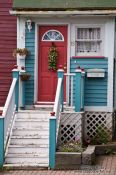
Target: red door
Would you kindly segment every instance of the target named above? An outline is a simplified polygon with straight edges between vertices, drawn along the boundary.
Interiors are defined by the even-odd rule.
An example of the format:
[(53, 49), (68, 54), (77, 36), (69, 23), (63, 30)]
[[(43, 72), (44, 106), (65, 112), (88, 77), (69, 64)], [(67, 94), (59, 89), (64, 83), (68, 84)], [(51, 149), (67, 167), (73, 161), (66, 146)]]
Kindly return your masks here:
[(57, 68), (59, 68), (60, 65), (62, 65), (66, 64), (67, 60), (67, 26), (40, 26), (39, 29), (39, 47), (38, 70), (38, 101), (43, 102), (54, 102), (55, 98), (56, 89), (57, 85), (57, 71), (52, 71), (48, 69), (48, 55), (50, 47), (53, 45), (55, 46), (58, 52), (57, 64)]

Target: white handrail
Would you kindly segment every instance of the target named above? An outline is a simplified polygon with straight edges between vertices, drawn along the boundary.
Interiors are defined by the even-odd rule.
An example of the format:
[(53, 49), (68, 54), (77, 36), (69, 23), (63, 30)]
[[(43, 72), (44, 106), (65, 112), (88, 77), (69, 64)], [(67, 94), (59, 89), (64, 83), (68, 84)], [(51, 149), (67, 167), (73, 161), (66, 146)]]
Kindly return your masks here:
[(13, 78), (13, 80), (8, 94), (5, 105), (3, 109), (3, 113), (2, 116), (5, 117), (10, 103), (13, 93), (17, 80), (17, 78)]
[(55, 101), (53, 109), (54, 113), (55, 111), (56, 125), (56, 143), (57, 141), (59, 128), (60, 118), (61, 107), (60, 100), (61, 91), (63, 78), (58, 78), (57, 90), (56, 91)]
[(62, 82), (62, 78), (58, 78), (58, 83), (56, 93), (55, 101), (53, 110), (57, 116), (57, 114), (58, 107), (60, 96), (61, 88)]

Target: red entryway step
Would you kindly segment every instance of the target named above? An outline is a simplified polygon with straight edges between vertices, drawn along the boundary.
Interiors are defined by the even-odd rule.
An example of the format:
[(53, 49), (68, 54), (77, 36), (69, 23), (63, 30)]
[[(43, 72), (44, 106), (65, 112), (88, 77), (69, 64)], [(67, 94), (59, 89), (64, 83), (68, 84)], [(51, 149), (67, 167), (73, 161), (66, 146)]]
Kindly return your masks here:
[[(34, 105), (35, 109), (39, 110), (43, 110), (52, 112), (53, 111), (54, 103), (55, 102), (36, 102)], [(69, 112), (74, 112), (74, 107), (67, 106), (65, 101), (64, 104), (64, 112), (69, 111), (67, 112), (71, 111)]]
[(43, 110), (52, 112), (53, 110), (54, 103), (44, 102), (36, 102), (34, 105), (35, 109), (39, 110)]

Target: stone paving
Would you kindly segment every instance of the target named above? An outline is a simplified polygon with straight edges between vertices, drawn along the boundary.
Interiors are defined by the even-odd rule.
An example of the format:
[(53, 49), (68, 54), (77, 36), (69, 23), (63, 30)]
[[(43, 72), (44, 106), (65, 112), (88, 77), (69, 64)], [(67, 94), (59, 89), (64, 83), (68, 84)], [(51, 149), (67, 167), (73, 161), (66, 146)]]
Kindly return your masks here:
[(80, 167), (82, 168), (80, 170), (66, 171), (59, 171), (43, 170), (16, 170), (0, 172), (0, 175), (116, 175), (116, 155), (111, 155), (109, 156), (100, 156), (97, 161), (96, 164), (97, 165), (89, 166), (86, 165)]

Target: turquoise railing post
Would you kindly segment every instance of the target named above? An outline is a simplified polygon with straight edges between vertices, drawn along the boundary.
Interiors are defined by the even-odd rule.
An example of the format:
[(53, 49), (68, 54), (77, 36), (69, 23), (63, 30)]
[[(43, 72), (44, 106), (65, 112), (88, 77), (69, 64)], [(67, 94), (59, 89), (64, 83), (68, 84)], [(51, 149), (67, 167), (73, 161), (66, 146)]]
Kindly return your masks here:
[(55, 167), (55, 159), (56, 155), (55, 157), (56, 151), (56, 121), (55, 112), (52, 112), (51, 115), (49, 122), (49, 165), (50, 169), (54, 169)]
[(62, 68), (58, 69), (58, 78), (62, 78), (62, 82), (61, 93), (60, 97), (61, 103), (61, 110), (63, 113), (63, 109), (64, 95), (64, 69), (63, 71), (62, 66), (59, 66)]
[(22, 107), (25, 108), (25, 81), (22, 81)]
[(77, 68), (75, 71), (76, 76), (75, 77), (75, 84), (76, 82), (75, 89), (75, 112), (80, 112), (81, 110), (81, 72), (82, 72), (80, 68)]
[(2, 167), (4, 163), (4, 118), (2, 116), (2, 111), (0, 111), (0, 167)]
[(84, 92), (85, 78), (85, 73), (84, 69), (80, 69), (82, 70), (81, 83), (81, 109), (84, 110)]
[(16, 111), (18, 111), (19, 101), (19, 72), (17, 64), (16, 67), (15, 65), (13, 71), (12, 69), (12, 74), (13, 78), (17, 78), (17, 80), (15, 88), (15, 101), (16, 107)]

